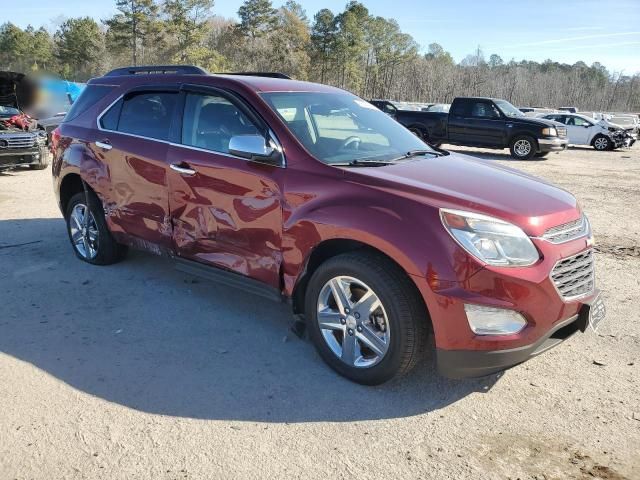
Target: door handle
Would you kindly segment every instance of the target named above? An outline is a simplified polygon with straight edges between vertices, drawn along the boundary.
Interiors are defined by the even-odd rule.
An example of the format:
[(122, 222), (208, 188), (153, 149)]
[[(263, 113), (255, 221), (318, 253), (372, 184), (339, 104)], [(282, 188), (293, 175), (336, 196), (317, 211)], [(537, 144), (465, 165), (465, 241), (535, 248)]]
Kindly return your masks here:
[(181, 175), (190, 176), (194, 176), (196, 173), (196, 171), (192, 169), (187, 166), (182, 166), (187, 164), (183, 163), (177, 164), (173, 163), (169, 165), (171, 169), (181, 174)]
[(110, 150), (113, 148), (111, 144), (106, 141), (96, 141), (95, 144), (98, 147), (104, 150)]

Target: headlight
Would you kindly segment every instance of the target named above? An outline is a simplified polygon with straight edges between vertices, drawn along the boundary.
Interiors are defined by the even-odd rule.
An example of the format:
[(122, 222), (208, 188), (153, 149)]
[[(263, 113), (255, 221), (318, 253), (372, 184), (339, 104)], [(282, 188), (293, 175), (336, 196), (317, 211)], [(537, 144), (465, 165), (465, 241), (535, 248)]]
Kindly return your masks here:
[(455, 240), (469, 253), (481, 261), (491, 265), (511, 267), (532, 265), (539, 260), (539, 253), (529, 238), (519, 227), (496, 218), (475, 213), (455, 210), (441, 209), (440, 214), (443, 225)]
[(542, 130), (542, 135), (545, 136), (557, 136), (557, 131), (555, 127), (547, 127)]

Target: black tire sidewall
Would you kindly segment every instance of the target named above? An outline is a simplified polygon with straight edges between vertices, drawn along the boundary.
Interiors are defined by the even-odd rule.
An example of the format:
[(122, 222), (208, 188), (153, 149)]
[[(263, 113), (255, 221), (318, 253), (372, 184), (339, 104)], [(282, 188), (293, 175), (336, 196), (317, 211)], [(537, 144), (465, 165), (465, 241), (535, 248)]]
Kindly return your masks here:
[(116, 243), (111, 234), (106, 223), (103, 210), (99, 200), (95, 194), (89, 192), (89, 203), (88, 207), (94, 218), (98, 229), (98, 250), (95, 258), (86, 258), (82, 256), (75, 246), (71, 237), (70, 224), (71, 213), (74, 207), (79, 204), (87, 205), (87, 197), (84, 192), (80, 192), (71, 197), (68, 203), (65, 214), (65, 220), (67, 232), (72, 248), (75, 254), (79, 259), (91, 264), (98, 265), (106, 265), (117, 262), (122, 256), (121, 246)]
[[(598, 151), (607, 151), (612, 149), (613, 142), (606, 136), (605, 135), (599, 134), (594, 138), (593, 143), (593, 147)], [(606, 140), (607, 141), (607, 145), (605, 148), (601, 149), (597, 148), (596, 145), (596, 141), (600, 139), (602, 139), (601, 138)]]
[[(510, 152), (512, 157), (519, 160), (528, 160), (534, 157), (537, 152), (537, 148), (535, 140), (531, 137), (526, 135), (520, 135), (513, 138), (510, 144)], [(520, 140), (525, 140), (529, 142), (531, 146), (531, 149), (528, 155), (524, 156), (520, 156), (516, 154), (515, 149), (515, 144)]]
[[(384, 272), (374, 272), (366, 264), (354, 260), (354, 255), (341, 255), (331, 259), (319, 267), (310, 280), (307, 289), (305, 299), (305, 310), (310, 337), (323, 360), (338, 373), (358, 383), (369, 385), (377, 385), (387, 381), (402, 372), (404, 351), (408, 342), (408, 331), (407, 327), (412, 328), (411, 323), (423, 320), (406, 314), (412, 310), (406, 305), (402, 305), (405, 301), (401, 296), (393, 295), (387, 285), (397, 280), (391, 275), (384, 276)], [(322, 288), (329, 279), (341, 275), (354, 277), (365, 283), (378, 295), (385, 309), (390, 327), (390, 345), (385, 357), (376, 365), (366, 368), (358, 368), (349, 366), (344, 363), (334, 354), (325, 341), (317, 321), (317, 299)]]

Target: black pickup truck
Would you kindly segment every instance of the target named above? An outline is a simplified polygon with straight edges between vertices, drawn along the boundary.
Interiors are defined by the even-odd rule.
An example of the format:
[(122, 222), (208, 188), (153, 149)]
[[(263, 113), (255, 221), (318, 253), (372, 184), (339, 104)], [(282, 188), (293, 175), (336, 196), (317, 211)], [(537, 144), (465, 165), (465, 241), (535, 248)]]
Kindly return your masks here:
[(550, 152), (564, 150), (568, 143), (566, 128), (560, 123), (544, 119), (527, 117), (521, 111), (505, 100), (479, 97), (456, 97), (452, 103), (449, 113), (437, 112), (400, 110), (390, 102), (382, 100), (372, 100), (372, 104), (391, 116), (430, 144), (437, 146), (444, 143), (458, 145), (500, 149), (509, 148), (512, 156), (517, 159), (529, 159), (535, 157), (543, 157)]

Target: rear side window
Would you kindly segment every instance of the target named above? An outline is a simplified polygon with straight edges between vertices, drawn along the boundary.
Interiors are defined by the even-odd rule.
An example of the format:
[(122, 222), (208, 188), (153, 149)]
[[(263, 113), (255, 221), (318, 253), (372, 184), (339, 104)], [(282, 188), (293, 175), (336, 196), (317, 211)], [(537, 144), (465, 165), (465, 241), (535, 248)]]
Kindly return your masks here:
[(168, 140), (174, 110), (178, 96), (177, 92), (159, 92), (138, 92), (126, 95), (123, 100), (115, 103), (102, 117), (100, 122), (102, 128), (162, 140)]
[(88, 85), (83, 91), (73, 104), (62, 122), (66, 122), (72, 120), (78, 116), (107, 95), (107, 94), (113, 90), (114, 86), (102, 85)]

